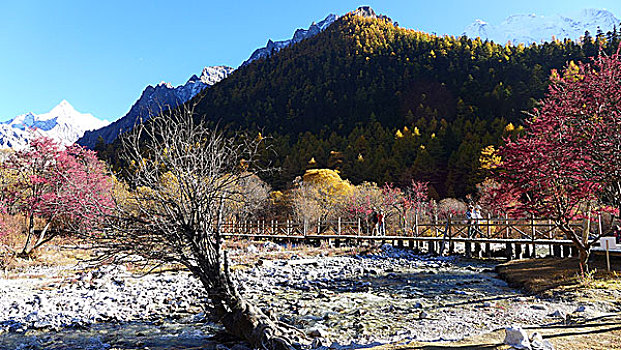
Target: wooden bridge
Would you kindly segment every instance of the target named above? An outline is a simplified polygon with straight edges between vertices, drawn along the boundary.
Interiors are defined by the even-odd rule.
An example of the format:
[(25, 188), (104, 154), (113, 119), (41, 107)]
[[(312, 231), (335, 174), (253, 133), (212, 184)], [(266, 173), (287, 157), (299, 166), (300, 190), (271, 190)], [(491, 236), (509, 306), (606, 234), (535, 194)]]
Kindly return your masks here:
[[(419, 222), (417, 217), (412, 225), (394, 224), (384, 229), (371, 226), (360, 219), (355, 221), (338, 220), (323, 222), (268, 221), (263, 220), (223, 223), (220, 227), (223, 236), (227, 238), (242, 238), (283, 242), (303, 242), (320, 246), (322, 241), (337, 247), (344, 244), (390, 243), (397, 247), (409, 248), (416, 251), (437, 254), (462, 252), (467, 256), (480, 257), (505, 257), (509, 259), (544, 256), (549, 255), (559, 257), (577, 256), (577, 252), (571, 240), (566, 239), (549, 219), (529, 218), (525, 219), (495, 218), (489, 217), (485, 219), (472, 220), (453, 218), (444, 221), (432, 220), (428, 222)], [(571, 225), (579, 229), (585, 228), (585, 221), (576, 221)], [(601, 232), (601, 218), (596, 228)]]

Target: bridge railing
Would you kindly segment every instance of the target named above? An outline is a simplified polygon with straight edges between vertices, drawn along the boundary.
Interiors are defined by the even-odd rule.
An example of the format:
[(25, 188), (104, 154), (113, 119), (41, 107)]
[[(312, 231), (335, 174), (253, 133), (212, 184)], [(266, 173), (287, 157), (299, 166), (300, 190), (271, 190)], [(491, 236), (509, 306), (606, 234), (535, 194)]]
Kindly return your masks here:
[[(564, 239), (563, 234), (557, 228), (551, 220), (544, 218), (523, 218), (517, 219), (505, 217), (498, 218), (468, 219), (460, 217), (453, 217), (442, 220), (438, 219), (414, 220), (413, 224), (407, 225), (402, 223), (389, 225), (383, 230), (379, 227), (361, 219), (354, 220), (339, 218), (335, 220), (310, 222), (311, 221), (275, 220), (228, 221), (221, 224), (221, 232), (229, 234), (294, 236), (319, 235), (370, 236), (429, 237), (460, 238), (517, 239), (540, 240)], [(577, 229), (584, 227), (584, 221), (575, 221), (570, 224)]]

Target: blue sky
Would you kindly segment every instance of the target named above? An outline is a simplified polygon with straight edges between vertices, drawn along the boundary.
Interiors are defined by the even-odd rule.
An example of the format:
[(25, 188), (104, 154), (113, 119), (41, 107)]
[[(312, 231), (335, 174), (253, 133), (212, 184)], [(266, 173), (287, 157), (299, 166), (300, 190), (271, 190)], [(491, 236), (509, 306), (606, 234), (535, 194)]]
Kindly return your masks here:
[(47, 112), (64, 98), (78, 110), (94, 114), (98, 118), (114, 120), (125, 114), (147, 85), (167, 81), (174, 85), (183, 84), (192, 75), (209, 65), (228, 65), (236, 67), (258, 47), (264, 46), (268, 38), (280, 40), (289, 38), (296, 28), (307, 27), (311, 22), (320, 20), (330, 13), (342, 14), (366, 4), (399, 22), (401, 26), (442, 34), (460, 35), (468, 24), (479, 18), (492, 23), (498, 23), (508, 16), (517, 13), (568, 14), (587, 8), (606, 8), (621, 18), (621, 0), (590, 1), (554, 0), (485, 1), (481, 0), (460, 1), (426, 0), (347, 1), (325, 0), (303, 1), (280, 0), (270, 1), (141, 1), (137, 0), (79, 1), (58, 0), (54, 1), (0, 0), (0, 121), (31, 111), (37, 113)]

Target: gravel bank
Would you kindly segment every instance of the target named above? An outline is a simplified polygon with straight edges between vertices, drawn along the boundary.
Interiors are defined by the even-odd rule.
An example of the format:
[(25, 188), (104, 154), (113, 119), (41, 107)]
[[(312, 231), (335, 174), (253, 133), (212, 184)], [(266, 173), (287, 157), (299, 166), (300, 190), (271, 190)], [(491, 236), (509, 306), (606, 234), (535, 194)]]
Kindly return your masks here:
[[(451, 258), (435, 258), (413, 255), (410, 251), (393, 249), (385, 245), (383, 252), (373, 255), (329, 257), (295, 257), (285, 260), (262, 260), (251, 267), (236, 269), (236, 274), (242, 285), (242, 293), (275, 317), (304, 329), (310, 337), (317, 338), (316, 345), (336, 345), (387, 343), (411, 340), (454, 340), (511, 325), (538, 325), (563, 321), (566, 317), (594, 317), (619, 310), (619, 305), (544, 300), (525, 296), (497, 278), (493, 270), (494, 264)], [(207, 301), (198, 282), (186, 272), (170, 272), (137, 278), (120, 266), (105, 266), (88, 273), (73, 273), (64, 268), (30, 269), (24, 278), (0, 280), (0, 345), (16, 341), (18, 335), (34, 337), (59, 336), (67, 329), (87, 329), (92, 332), (106, 324), (121, 327), (137, 322), (159, 335), (174, 320), (174, 334), (190, 333), (189, 339), (209, 339), (217, 327), (206, 319), (202, 307)], [(111, 347), (115, 344), (103, 334), (98, 341)], [(168, 349), (164, 344), (153, 344), (150, 349)]]

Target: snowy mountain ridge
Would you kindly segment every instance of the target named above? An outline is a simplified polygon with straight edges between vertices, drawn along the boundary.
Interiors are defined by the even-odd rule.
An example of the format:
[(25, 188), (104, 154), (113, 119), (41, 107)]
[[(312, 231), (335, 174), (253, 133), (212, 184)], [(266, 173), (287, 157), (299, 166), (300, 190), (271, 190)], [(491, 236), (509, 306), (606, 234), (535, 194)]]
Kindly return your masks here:
[(255, 50), (248, 59), (240, 65), (244, 66), (255, 60), (264, 58), (290, 45), (294, 44), (311, 37), (326, 29), (330, 25), (340, 17), (334, 14), (329, 14), (325, 19), (317, 23), (313, 22), (308, 29), (297, 29), (291, 39), (279, 41), (273, 41), (269, 39), (266, 46)]
[(510, 41), (514, 45), (521, 43), (527, 44), (551, 41), (553, 37), (560, 40), (567, 38), (578, 41), (584, 34), (587, 29), (593, 37), (599, 29), (605, 33), (613, 30), (613, 26), (618, 26), (621, 21), (606, 9), (585, 9), (571, 16), (565, 16), (557, 14), (549, 16), (530, 14), (518, 14), (507, 17), (503, 22), (497, 25), (478, 19), (465, 28), (463, 35), (474, 38), (488, 39), (500, 44), (504, 44)]
[(81, 113), (77, 111), (65, 100), (63, 100), (49, 112), (41, 114), (37, 114), (30, 112), (0, 123), (0, 148), (5, 148), (22, 149), (26, 147), (31, 139), (37, 137), (42, 136), (49, 137), (66, 146), (75, 143), (88, 130), (93, 130), (109, 125), (108, 121), (98, 119), (89, 113)]
[[(84, 136), (78, 140), (78, 143), (89, 148), (94, 148), (100, 136), (106, 144), (113, 142), (121, 133), (132, 129), (139, 119), (147, 119), (150, 114), (158, 111), (164, 106), (173, 108), (188, 101), (204, 89), (224, 79), (233, 72), (234, 68), (223, 66), (210, 66), (204, 68), (200, 76), (192, 75), (185, 84), (175, 87), (168, 83), (162, 82), (154, 86), (148, 85), (127, 114), (116, 121), (98, 130), (86, 132)], [(267, 46), (254, 51), (248, 59), (241, 64), (241, 67), (257, 59), (263, 58), (286, 47), (311, 37), (326, 29), (330, 25), (340, 17), (334, 14), (329, 14), (325, 19), (317, 23), (313, 22), (308, 29), (297, 29), (290, 40), (276, 41), (268, 40)]]
[(200, 76), (192, 75), (185, 84), (174, 87), (170, 83), (162, 82), (154, 86), (149, 85), (145, 88), (140, 97), (131, 107), (128, 113), (114, 122), (97, 130), (87, 131), (77, 142), (81, 145), (86, 146), (92, 150), (95, 146), (100, 136), (106, 144), (113, 142), (120, 134), (133, 128), (137, 121), (148, 119), (153, 113), (157, 113), (163, 109), (175, 108), (179, 105), (188, 101), (206, 88), (215, 84), (225, 78), (234, 71), (234, 68), (226, 66), (210, 66), (203, 69)]

